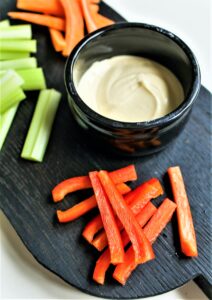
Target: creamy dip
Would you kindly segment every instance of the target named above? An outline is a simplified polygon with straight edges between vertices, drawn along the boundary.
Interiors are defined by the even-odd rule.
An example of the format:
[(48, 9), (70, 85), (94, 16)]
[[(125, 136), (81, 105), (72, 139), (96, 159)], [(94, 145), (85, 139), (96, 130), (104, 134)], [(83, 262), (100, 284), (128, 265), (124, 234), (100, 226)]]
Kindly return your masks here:
[(184, 99), (184, 94), (182, 86), (178, 79), (170, 70), (156, 62), (145, 58), (127, 55), (121, 55), (93, 63), (85, 72), (80, 79), (77, 85), (77, 91), (84, 102), (94, 111), (108, 118), (119, 121), (132, 122), (136, 122), (147, 121), (161, 117), (169, 113), (178, 107)]

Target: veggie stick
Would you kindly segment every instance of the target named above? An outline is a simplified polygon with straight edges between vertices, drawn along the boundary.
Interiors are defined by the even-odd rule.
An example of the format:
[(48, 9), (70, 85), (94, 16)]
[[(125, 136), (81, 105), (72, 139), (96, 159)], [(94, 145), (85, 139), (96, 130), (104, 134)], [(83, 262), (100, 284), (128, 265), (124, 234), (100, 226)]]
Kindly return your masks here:
[(93, 4), (91, 4), (90, 7), (91, 12), (94, 13), (98, 13), (99, 9), (99, 5)]
[(43, 159), (45, 152), (49, 139), (53, 123), (59, 103), (61, 98), (61, 94), (57, 91), (53, 89), (47, 89), (41, 91), (36, 106), (27, 136), (24, 145), (21, 155), (21, 157), (30, 160), (41, 162)]
[(26, 39), (31, 39), (32, 37), (32, 32), (31, 25), (14, 25), (4, 28), (0, 28), (0, 40), (7, 39), (7, 40)]
[(6, 28), (10, 26), (10, 23), (8, 19), (6, 19), (1, 21), (0, 22), (0, 28)]
[(114, 21), (102, 15), (97, 13), (93, 13), (92, 15), (95, 23), (96, 24), (98, 28), (102, 28), (102, 27), (111, 25), (115, 23)]
[(17, 19), (32, 23), (49, 27), (57, 30), (64, 31), (65, 29), (65, 23), (64, 19), (47, 15), (33, 13), (21, 12), (9, 12), (8, 15), (13, 19)]
[(37, 45), (36, 40), (15, 40), (17, 41), (11, 40), (2, 40), (0, 44), (0, 52), (3, 51), (23, 52), (30, 52), (35, 53), (37, 49)]
[(178, 228), (180, 239), (181, 249), (183, 253), (187, 256), (195, 257), (198, 256), (198, 252), (197, 248), (196, 237), (190, 207), (181, 171), (179, 166), (174, 167), (170, 167), (168, 170), (168, 174), (170, 179), (174, 199), (177, 205), (177, 212)]
[[(127, 198), (127, 202), (129, 205), (132, 201), (134, 203), (133, 205), (134, 209), (133, 207), (134, 211), (136, 208), (136, 202), (138, 201), (140, 205), (144, 206), (149, 200), (150, 199), (155, 198), (163, 194), (164, 192), (160, 182), (157, 178), (151, 178), (151, 179), (143, 183), (130, 192), (126, 197)], [(142, 199), (142, 202), (139, 200)]]
[[(101, 215), (98, 215), (88, 223), (82, 233), (83, 237), (91, 244), (94, 236), (103, 226)], [(129, 192), (131, 190), (127, 185), (123, 183), (124, 184), (119, 184), (118, 183), (117, 188), (122, 195)]]
[(64, 56), (68, 56), (76, 45), (84, 36), (84, 26), (83, 17), (81, 13), (80, 3), (76, 0), (71, 0), (73, 1), (67, 0), (60, 0), (61, 3), (64, 9), (66, 21), (66, 25), (65, 36), (66, 45), (62, 53)]
[[(52, 191), (53, 201), (56, 202), (63, 200), (64, 197), (69, 193), (79, 190), (89, 188), (91, 188), (91, 184), (90, 180), (88, 176), (79, 176), (81, 177), (76, 177), (70, 178), (61, 182), (56, 186), (54, 188)], [(110, 175), (115, 184), (117, 184), (129, 181), (136, 180), (137, 176), (136, 171), (134, 165), (129, 165), (129, 166), (122, 168), (112, 172), (110, 172)]]
[[(149, 242), (153, 243), (154, 242), (170, 220), (176, 208), (176, 204), (171, 201), (167, 198), (166, 198), (157, 210), (156, 212), (144, 228), (143, 232), (149, 241)], [(126, 281), (132, 272), (137, 266), (137, 264), (135, 261), (135, 257), (134, 252), (132, 246), (127, 250), (127, 251), (125, 255), (125, 262), (117, 266), (113, 274), (113, 278), (115, 279), (123, 285), (127, 282)]]
[(100, 213), (103, 223), (105, 231), (107, 236), (111, 259), (111, 263), (115, 264), (122, 263), (124, 260), (124, 249), (120, 233), (116, 223), (114, 214), (108, 198), (104, 191), (102, 186), (98, 177), (98, 172), (94, 171), (96, 172), (90, 172), (89, 175), (93, 188), (95, 196)]
[[(17, 8), (30, 11), (42, 13), (50, 15), (56, 15), (54, 16), (64, 17), (64, 10), (59, 0), (46, 0), (48, 1), (40, 0), (34, 0), (36, 1), (28, 0), (17, 0)], [(99, 6), (97, 5), (100, 1), (98, 0), (89, 0), (90, 5), (94, 5)]]
[[(26, 96), (21, 88), (16, 88), (16, 89), (10, 92), (9, 96), (10, 97), (5, 100), (5, 98), (0, 100), (0, 114), (4, 113), (5, 112), (9, 109), (16, 104), (20, 102), (26, 98)], [(7, 87), (8, 89), (8, 86)]]
[(62, 33), (59, 31), (55, 29), (49, 28), (50, 35), (52, 43), (56, 52), (60, 52), (61, 51), (65, 48), (66, 44), (65, 38), (64, 38)]
[[(66, 211), (57, 210), (57, 216), (60, 223), (64, 223), (67, 222), (72, 221), (78, 218), (89, 211), (97, 206), (97, 203), (94, 195), (89, 198), (75, 205), (69, 209), (65, 210)], [(121, 194), (125, 194), (126, 190), (126, 187), (124, 187), (124, 184), (118, 184), (117, 187), (119, 191)], [(102, 225), (102, 220), (101, 223)]]
[(5, 74), (1, 75), (0, 80), (0, 89), (1, 93), (0, 104), (0, 114), (4, 113), (5, 111), (25, 98), (25, 96), (21, 88), (20, 87), (23, 83), (23, 79), (12, 70), (8, 70), (10, 71), (5, 72)]
[(0, 51), (0, 61), (5, 60), (11, 60), (15, 59), (26, 58), (30, 56), (30, 53), (28, 52), (4, 52)]
[(30, 11), (38, 12), (51, 15), (60, 16), (64, 16), (64, 11), (62, 6), (61, 5), (59, 0), (46, 0), (48, 1), (41, 0), (37, 0), (33, 1), (29, 0), (17, 0), (17, 8)]
[(42, 68), (36, 68), (32, 69), (16, 70), (16, 72), (23, 80), (24, 81), (21, 87), (24, 91), (41, 90), (46, 89), (46, 82), (44, 74)]
[[(97, 261), (96, 264), (93, 275), (93, 279), (98, 283), (100, 284), (104, 284), (106, 271), (107, 271), (111, 263), (109, 249), (107, 248), (102, 254)], [(157, 209), (150, 201), (141, 211), (140, 214), (136, 216), (137, 221), (138, 221), (140, 226), (143, 227), (148, 221), (150, 219)], [(124, 247), (129, 243), (129, 238), (125, 231), (121, 232), (121, 236)]]
[(126, 231), (129, 236), (131, 242), (135, 253), (135, 260), (137, 263), (146, 262), (154, 258), (153, 250), (149, 242), (145, 236), (134, 215), (124, 200), (122, 195), (119, 193), (110, 177), (107, 171), (100, 171), (98, 175), (100, 179), (102, 185), (108, 197), (113, 208), (119, 219), (122, 223)]
[[(141, 210), (150, 200), (159, 196), (163, 194), (163, 190), (160, 183), (158, 179), (154, 178), (142, 184), (134, 190), (129, 193), (124, 197), (126, 202), (127, 203), (134, 214), (135, 215), (137, 215)], [(97, 250), (102, 251), (107, 245), (107, 238), (104, 231), (102, 231), (93, 239), (92, 244)], [(123, 227), (122, 223), (118, 220), (117, 221), (118, 225), (120, 226), (120, 230), (124, 228)], [(99, 224), (99, 231), (103, 226), (103, 224), (101, 228)], [(93, 232), (93, 235), (97, 233), (98, 232)], [(132, 199), (134, 199), (133, 203)], [(84, 236), (85, 238), (85, 233)]]
[(5, 70), (12, 69), (14, 70), (19, 69), (29, 69), (36, 68), (37, 66), (37, 59), (34, 57), (30, 57), (28, 58), (24, 58), (12, 60), (8, 60), (2, 61), (0, 62), (0, 66), (1, 70)]
[(20, 104), (16, 104), (5, 112), (6, 113), (0, 114), (0, 150), (1, 150), (6, 138), (13, 121), (14, 118), (19, 105)]
[(98, 29), (98, 27), (94, 20), (92, 11), (89, 4), (87, 0), (81, 0), (81, 4), (83, 15), (85, 20), (86, 26), (88, 33), (90, 33)]

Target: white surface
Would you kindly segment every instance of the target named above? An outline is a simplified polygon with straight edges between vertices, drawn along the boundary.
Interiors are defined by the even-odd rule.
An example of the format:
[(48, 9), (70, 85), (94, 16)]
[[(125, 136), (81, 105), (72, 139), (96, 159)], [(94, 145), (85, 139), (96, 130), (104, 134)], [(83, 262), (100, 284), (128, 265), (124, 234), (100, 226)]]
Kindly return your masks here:
[[(211, 33), (208, 28), (212, 28), (210, 23), (211, 13), (211, 0), (107, 0), (106, 2), (113, 7), (128, 20), (155, 24), (170, 30), (184, 40), (191, 48), (199, 61), (202, 75), (202, 84), (211, 90), (212, 75), (211, 70), (212, 65), (210, 56), (212, 49), (210, 44), (211, 40)], [(0, 260), (0, 266), (1, 270), (0, 277), (0, 293), (1, 299), (29, 299), (33, 298), (46, 299), (98, 299), (82, 293), (71, 287), (56, 276), (40, 266), (25, 248), (15, 232), (5, 217), (0, 212), (0, 219), (1, 223), (0, 230), (1, 235)], [(187, 299), (207, 299), (197, 286), (192, 281), (184, 286), (176, 290), (163, 295), (148, 299), (158, 300)]]

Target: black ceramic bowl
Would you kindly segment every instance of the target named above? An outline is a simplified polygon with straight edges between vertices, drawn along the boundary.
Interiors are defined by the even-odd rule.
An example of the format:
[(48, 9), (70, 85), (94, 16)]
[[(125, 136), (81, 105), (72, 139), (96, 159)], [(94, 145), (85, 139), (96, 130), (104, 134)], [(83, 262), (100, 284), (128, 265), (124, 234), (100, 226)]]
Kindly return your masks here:
[[(65, 82), (68, 93), (68, 99), (70, 107), (75, 118), (79, 125), (94, 139), (96, 144), (101, 144), (106, 149), (130, 155), (146, 155), (161, 150), (169, 143), (178, 136), (187, 121), (193, 105), (200, 89), (200, 72), (197, 60), (191, 50), (184, 42), (171, 32), (155, 26), (139, 23), (119, 23), (94, 32), (86, 37), (75, 47), (67, 61), (65, 72)], [(163, 117), (149, 121), (132, 123), (116, 121), (105, 117), (95, 112), (86, 105), (77, 93), (75, 86), (76, 81), (93, 62), (117, 55), (125, 55), (123, 54), (142, 56), (152, 59), (169, 68), (178, 78), (183, 86), (185, 97), (184, 101), (177, 109)]]

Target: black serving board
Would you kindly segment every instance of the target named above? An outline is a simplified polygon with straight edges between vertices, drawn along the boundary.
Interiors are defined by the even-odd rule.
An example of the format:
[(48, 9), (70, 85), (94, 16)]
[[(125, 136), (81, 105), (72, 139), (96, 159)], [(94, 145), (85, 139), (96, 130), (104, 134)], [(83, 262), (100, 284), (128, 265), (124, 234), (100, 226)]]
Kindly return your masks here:
[[(63, 98), (58, 111), (46, 155), (43, 163), (34, 163), (20, 159), (20, 154), (36, 102), (38, 92), (28, 93), (27, 101), (23, 102), (20, 106), (6, 142), (0, 155), (1, 165), (0, 189), (1, 207), (25, 245), (35, 258), (44, 266), (72, 285), (87, 293), (102, 297), (123, 299), (152, 296), (166, 292), (176, 288), (194, 278), (197, 282), (209, 296), (212, 282), (211, 261), (211, 224), (210, 173), (210, 116), (211, 94), (202, 86), (197, 102), (194, 107), (189, 121), (181, 135), (166, 149), (160, 153), (143, 158), (124, 158), (101, 152), (82, 135), (71, 114), (67, 102), (63, 79), (63, 74), (65, 59), (59, 54), (55, 53), (51, 44), (47, 29), (33, 25), (34, 38), (38, 39), (38, 51), (37, 56), (39, 63), (44, 69), (49, 88), (55, 88), (63, 92)], [(86, 223), (97, 211), (92, 212), (76, 221), (63, 225), (57, 223), (55, 216), (56, 208), (65, 209), (82, 200), (87, 196), (90, 192), (80, 192), (68, 195), (62, 203), (54, 204), (51, 198), (51, 190), (55, 184), (66, 178), (86, 174), (91, 170), (101, 169), (113, 170), (131, 163), (135, 163), (140, 182), (153, 177), (158, 177), (164, 185), (168, 196), (172, 197), (165, 172), (170, 165), (181, 165), (186, 184), (196, 230), (199, 254), (198, 258), (192, 259), (183, 257), (180, 253), (177, 231), (176, 216), (168, 225), (153, 247), (156, 255), (155, 260), (137, 268), (123, 288), (111, 278), (112, 270), (109, 270), (105, 286), (99, 286), (92, 281), (92, 272), (99, 253), (86, 243), (81, 236), (82, 230)], [(15, 10), (15, 1), (9, 0), (0, 1), (1, 20), (5, 18), (8, 10)], [(102, 2), (101, 13), (118, 21), (125, 20)], [(153, 203), (159, 204), (161, 199)]]

